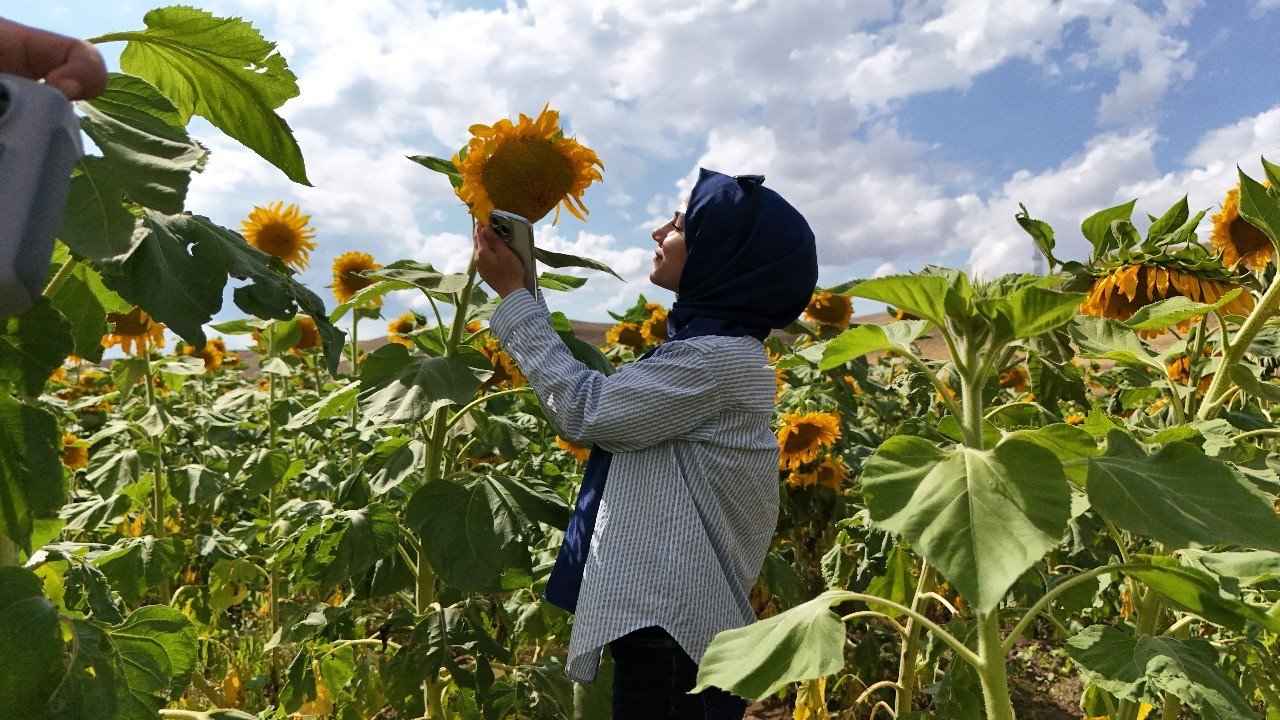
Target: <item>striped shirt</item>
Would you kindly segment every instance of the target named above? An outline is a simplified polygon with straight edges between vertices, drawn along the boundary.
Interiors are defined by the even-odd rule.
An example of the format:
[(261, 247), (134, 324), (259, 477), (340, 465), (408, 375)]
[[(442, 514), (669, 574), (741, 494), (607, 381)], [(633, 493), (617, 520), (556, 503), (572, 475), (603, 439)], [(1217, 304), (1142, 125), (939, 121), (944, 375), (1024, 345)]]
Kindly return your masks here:
[(582, 683), (594, 680), (605, 644), (633, 630), (654, 625), (663, 627), (697, 663), (717, 632), (750, 624), (757, 619), (747, 597), (760, 572), (778, 517), (778, 443), (772, 427), (776, 378), (761, 342), (752, 337), (701, 336), (662, 344), (648, 359), (627, 364), (608, 377), (576, 360), (551, 325), (545, 301), (523, 289), (506, 296), (490, 319), (491, 328), (528, 380), (551, 425), (561, 437), (586, 445), (593, 443), (614, 453), (589, 550), (566, 663), (567, 676)]

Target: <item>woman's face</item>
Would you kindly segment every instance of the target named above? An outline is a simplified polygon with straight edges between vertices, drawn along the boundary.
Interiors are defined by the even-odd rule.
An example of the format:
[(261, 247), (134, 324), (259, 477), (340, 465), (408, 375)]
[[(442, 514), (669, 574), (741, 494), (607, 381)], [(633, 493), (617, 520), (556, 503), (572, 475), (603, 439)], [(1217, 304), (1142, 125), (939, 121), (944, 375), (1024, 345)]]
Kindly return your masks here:
[(677, 212), (673, 218), (653, 231), (651, 236), (658, 245), (653, 260), (653, 269), (650, 275), (650, 281), (654, 284), (674, 292), (678, 291), (679, 282), (687, 256), (687, 249), (684, 231), (684, 213)]

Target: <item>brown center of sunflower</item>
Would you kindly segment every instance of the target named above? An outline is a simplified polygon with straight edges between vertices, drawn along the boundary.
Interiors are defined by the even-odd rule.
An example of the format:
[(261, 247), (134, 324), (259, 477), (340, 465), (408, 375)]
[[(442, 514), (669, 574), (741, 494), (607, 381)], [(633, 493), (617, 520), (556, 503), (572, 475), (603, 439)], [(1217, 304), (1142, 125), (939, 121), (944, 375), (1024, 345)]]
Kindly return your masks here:
[(413, 322), (405, 320), (400, 320), (396, 322), (393, 332), (397, 334), (403, 335), (411, 332), (414, 328)]
[(114, 334), (121, 336), (138, 336), (145, 335), (149, 329), (149, 323), (141, 308), (136, 308), (128, 313), (121, 314), (117, 313), (108, 313), (107, 320), (115, 325)]
[(259, 247), (262, 251), (279, 258), (289, 257), (299, 249), (300, 239), (295, 229), (286, 223), (280, 222), (269, 222), (262, 225), (257, 231), (257, 240)]
[(821, 435), (821, 430), (816, 424), (802, 422), (792, 426), (792, 432), (787, 435), (782, 449), (785, 453), (794, 454), (807, 451), (815, 447)]
[(1258, 252), (1265, 252), (1269, 254), (1274, 249), (1270, 240), (1263, 232), (1238, 215), (1231, 223), (1229, 227), (1230, 236), (1240, 258), (1246, 258)]
[(485, 163), (482, 173), (482, 183), (495, 208), (521, 215), (532, 222), (544, 217), (572, 190), (574, 175), (572, 162), (555, 148), (554, 144), (545, 140), (530, 138), (518, 138), (502, 144)]

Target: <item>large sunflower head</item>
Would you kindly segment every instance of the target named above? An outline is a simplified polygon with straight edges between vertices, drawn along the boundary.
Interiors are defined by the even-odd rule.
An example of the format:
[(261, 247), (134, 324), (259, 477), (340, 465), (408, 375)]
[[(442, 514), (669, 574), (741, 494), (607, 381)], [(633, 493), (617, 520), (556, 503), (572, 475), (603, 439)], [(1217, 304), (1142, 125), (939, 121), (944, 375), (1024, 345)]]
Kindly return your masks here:
[(315, 322), (310, 316), (302, 315), (298, 315), (298, 322), (300, 333), (300, 338), (291, 350), (296, 354), (300, 354), (305, 350), (322, 347), (322, 340)]
[(998, 380), (999, 387), (1013, 390), (1017, 392), (1026, 392), (1029, 386), (1030, 378), (1027, 370), (1023, 366), (1019, 365), (1008, 370), (1001, 374)]
[(851, 299), (847, 296), (823, 290), (814, 294), (804, 312), (805, 316), (816, 323), (842, 330), (848, 328), (852, 314)]
[[(375, 280), (358, 275), (357, 273), (377, 269), (382, 267), (370, 254), (353, 251), (338, 256), (333, 262), (333, 282), (332, 289), (336, 300), (340, 303), (344, 303), (351, 299), (357, 292), (373, 284)], [(381, 304), (381, 298), (372, 300), (371, 305), (377, 306)]]
[(67, 432), (63, 439), (63, 449), (62, 462), (65, 466), (74, 471), (86, 467), (88, 462), (88, 443)]
[(843, 459), (837, 456), (827, 455), (815, 470), (816, 484), (830, 488), (838, 493), (848, 476), (848, 469), (845, 465)]
[(412, 349), (414, 345), (413, 341), (407, 336), (417, 328), (417, 316), (412, 312), (406, 312), (388, 323), (388, 341)]
[(780, 466), (794, 468), (803, 463), (814, 461), (821, 449), (831, 447), (840, 436), (839, 419), (835, 413), (784, 413), (780, 419), (781, 426), (777, 434), (780, 450)]
[(203, 348), (198, 350), (185, 342), (178, 351), (180, 355), (198, 357), (203, 361), (206, 374), (211, 374), (221, 367), (227, 353), (224, 341), (220, 338), (213, 338), (207, 340)]
[(647, 339), (641, 325), (637, 323), (624, 321), (617, 324), (607, 331), (605, 337), (606, 344), (621, 345), (633, 348), (641, 348), (646, 344)]
[(118, 345), (123, 352), (132, 355), (145, 354), (152, 347), (165, 347), (164, 326), (155, 322), (138, 306), (127, 313), (107, 313), (107, 321), (113, 324), (114, 329), (102, 338), (103, 348), (109, 348)]
[[(1138, 310), (1154, 303), (1181, 295), (1195, 302), (1214, 303), (1236, 286), (1224, 279), (1212, 279), (1194, 269), (1176, 264), (1159, 264), (1149, 261), (1127, 264), (1108, 271), (1094, 281), (1080, 307), (1081, 313), (1123, 321), (1128, 319)], [(1248, 315), (1254, 307), (1254, 297), (1246, 289), (1221, 309), (1228, 314)], [(1153, 337), (1164, 332), (1164, 328), (1140, 332), (1145, 337)], [(1188, 329), (1191, 319), (1178, 324), (1180, 329)]]
[(516, 124), (505, 118), (492, 125), (474, 125), (469, 128), (473, 136), (466, 147), (453, 157), (453, 163), (462, 176), (462, 183), (456, 190), (457, 195), (467, 204), (477, 221), (487, 225), (489, 213), (496, 209), (518, 214), (533, 222), (545, 217), (552, 209), (556, 210), (555, 222), (562, 206), (579, 219), (585, 221), (586, 208), (581, 199), (582, 194), (591, 183), (602, 179), (602, 164), (595, 152), (563, 134), (559, 127), (559, 113), (547, 105), (535, 120), (521, 114)]
[(507, 384), (514, 389), (527, 384), (527, 380), (509, 354), (502, 349), (499, 340), (492, 336), (487, 336), (475, 346), (490, 360), (493, 370), (493, 374), (486, 382), (484, 387), (500, 387)]
[(317, 247), (314, 241), (315, 229), (309, 225), (310, 216), (301, 214), (299, 207), (295, 204), (284, 205), (283, 201), (277, 201), (265, 207), (255, 206), (246, 219), (242, 221), (241, 233), (249, 243), (259, 250), (279, 258), (287, 265), (299, 270), (309, 267), (309, 253)]
[(667, 327), (668, 319), (668, 311), (660, 305), (653, 303), (656, 307), (648, 319), (643, 322), (640, 327), (641, 334), (648, 345), (657, 345), (667, 341), (668, 337)]
[(1242, 264), (1255, 271), (1262, 271), (1274, 258), (1275, 248), (1269, 238), (1259, 229), (1239, 215), (1239, 187), (1229, 190), (1223, 202), (1221, 212), (1212, 216), (1213, 228), (1211, 239), (1214, 246), (1221, 252), (1223, 264), (1230, 268)]

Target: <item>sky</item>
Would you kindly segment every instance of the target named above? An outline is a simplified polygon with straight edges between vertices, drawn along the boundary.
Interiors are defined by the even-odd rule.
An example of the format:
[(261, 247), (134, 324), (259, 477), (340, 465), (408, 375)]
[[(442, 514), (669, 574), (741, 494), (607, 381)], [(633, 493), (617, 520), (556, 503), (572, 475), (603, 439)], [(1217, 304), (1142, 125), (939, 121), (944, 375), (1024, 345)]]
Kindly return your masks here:
[[(235, 229), (253, 207), (284, 199), (311, 214), (319, 245), (301, 279), (329, 301), (330, 261), (350, 249), (371, 252), (380, 263), (409, 257), (451, 272), (465, 271), (471, 250), (469, 216), (444, 178), (404, 159), (412, 153), (449, 157), (468, 140), (468, 126), (537, 112), (548, 102), (561, 113), (564, 131), (595, 150), (604, 163), (604, 181), (586, 190), (587, 224), (563, 212), (554, 228), (548, 218), (535, 228), (539, 246), (603, 260), (627, 280), (585, 270), (586, 286), (570, 293), (547, 292), (549, 306), (575, 319), (600, 321), (634, 303), (639, 293), (669, 306), (674, 295), (647, 282), (655, 245), (649, 233), (685, 201), (700, 166), (732, 174), (758, 173), (806, 216), (818, 239), (821, 284), (916, 270), (929, 263), (965, 268), (985, 276), (1032, 269), (1033, 245), (1013, 219), (1020, 203), (1056, 228), (1060, 258), (1084, 259), (1087, 248), (1078, 223), (1096, 210), (1139, 197), (1136, 216), (1157, 215), (1185, 194), (1194, 210), (1216, 212), (1239, 167), (1259, 178), (1261, 155), (1280, 158), (1280, 96), (1275, 93), (1274, 38), (1280, 35), (1280, 0), (549, 0), (466, 2), (387, 0), (205, 0), (196, 4), (215, 14), (245, 17), (275, 42), (299, 79), (301, 94), (279, 110), (296, 132), (314, 188), (292, 184), (278, 170), (197, 118), (191, 132), (213, 150), (207, 170), (193, 179), (187, 208)], [(0, 0), (0, 16), (74, 36), (140, 28), (150, 2)], [(425, 308), (420, 293), (393, 295), (383, 313)], [(114, 70), (122, 45), (101, 46)], [(229, 299), (218, 320), (239, 316)], [(858, 302), (859, 314), (883, 309)]]

